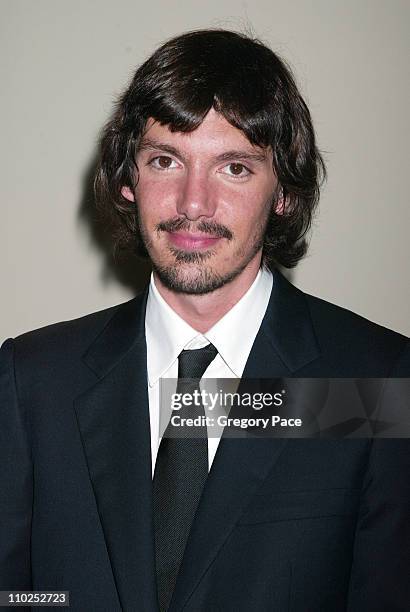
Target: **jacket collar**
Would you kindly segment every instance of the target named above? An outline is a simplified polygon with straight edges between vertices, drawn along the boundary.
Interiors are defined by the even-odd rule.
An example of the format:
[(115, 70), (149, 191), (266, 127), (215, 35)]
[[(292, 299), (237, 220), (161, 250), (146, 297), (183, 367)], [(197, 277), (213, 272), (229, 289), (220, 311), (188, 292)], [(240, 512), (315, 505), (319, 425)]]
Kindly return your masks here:
[[(318, 357), (320, 351), (314, 330), (305, 294), (294, 286), (278, 271), (274, 269), (272, 290), (268, 306), (258, 336), (262, 335), (288, 373), (293, 373)], [(85, 362), (99, 377), (103, 377), (114, 367), (136, 342), (145, 340), (145, 314), (148, 292), (148, 288), (131, 300), (119, 306), (112, 318), (86, 352), (83, 358)], [(265, 357), (258, 358), (258, 351), (252, 350), (243, 376), (262, 377), (267, 365)], [(255, 340), (254, 350), (257, 343)]]
[(148, 294), (148, 287), (144, 291), (131, 300), (118, 306), (113, 316), (87, 350), (83, 356), (83, 360), (94, 373), (100, 378), (104, 377), (111, 369), (115, 367), (118, 363), (136, 343), (145, 342), (145, 313)]
[[(313, 326), (306, 295), (289, 282), (279, 271), (275, 270), (273, 274), (273, 285), (270, 300), (260, 330), (260, 334), (263, 338), (264, 342), (269, 344), (276, 360), (279, 359), (286, 374), (293, 374), (319, 356), (320, 350)], [(263, 378), (265, 370), (269, 377), (273, 369), (261, 352), (257, 350), (257, 345), (262, 339), (257, 337), (248, 361), (245, 377)]]

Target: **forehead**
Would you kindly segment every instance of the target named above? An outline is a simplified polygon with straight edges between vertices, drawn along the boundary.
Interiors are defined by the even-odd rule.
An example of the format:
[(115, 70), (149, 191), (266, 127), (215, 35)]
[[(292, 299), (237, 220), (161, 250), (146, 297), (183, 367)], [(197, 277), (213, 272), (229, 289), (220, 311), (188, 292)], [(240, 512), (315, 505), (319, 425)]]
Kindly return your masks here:
[(242, 131), (230, 124), (222, 115), (211, 109), (207, 114), (201, 124), (194, 130), (190, 132), (172, 132), (167, 125), (162, 125), (157, 121), (152, 118), (148, 119), (146, 128), (141, 142), (142, 146), (146, 141), (155, 142), (172, 145), (182, 151), (196, 153), (211, 154), (220, 153), (225, 151), (236, 150), (251, 153), (257, 153), (266, 152), (266, 149), (252, 144)]

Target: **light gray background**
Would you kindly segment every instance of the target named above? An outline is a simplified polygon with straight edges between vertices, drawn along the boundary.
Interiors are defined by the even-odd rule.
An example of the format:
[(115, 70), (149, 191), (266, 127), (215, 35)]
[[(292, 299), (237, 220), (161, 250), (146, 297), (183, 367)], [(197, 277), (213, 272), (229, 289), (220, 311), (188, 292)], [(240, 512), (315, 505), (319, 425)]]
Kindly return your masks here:
[(292, 275), (293, 281), (303, 289), (355, 311), (372, 320), (406, 334), (410, 334), (409, 232), (410, 220), (408, 197), (408, 112), (409, 94), (408, 75), (410, 3), (406, 0), (223, 0), (164, 2), (84, 0), (1, 0), (1, 200), (0, 254), (1, 296), (0, 340), (61, 319), (69, 319), (124, 301), (134, 293), (129, 280), (135, 269), (128, 267), (126, 274), (107, 265), (104, 248), (93, 226), (90, 182), (99, 131), (111, 111), (113, 98), (124, 88), (135, 68), (166, 38), (189, 29), (211, 27), (250, 29), (289, 61), (313, 115), (319, 143), (327, 161), (329, 178), (325, 186), (308, 256)]

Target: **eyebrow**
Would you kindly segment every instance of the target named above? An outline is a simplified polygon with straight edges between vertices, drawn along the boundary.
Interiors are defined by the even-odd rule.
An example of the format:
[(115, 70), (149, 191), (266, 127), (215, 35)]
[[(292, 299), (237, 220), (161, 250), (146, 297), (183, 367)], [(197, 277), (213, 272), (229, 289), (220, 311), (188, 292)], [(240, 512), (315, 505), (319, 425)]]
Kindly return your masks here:
[[(267, 158), (266, 152), (256, 153), (252, 153), (248, 151), (238, 150), (229, 150), (218, 155), (214, 158), (217, 162), (226, 161), (230, 159), (235, 159), (243, 161), (264, 162)], [(186, 162), (184, 155), (177, 149), (171, 145), (150, 139), (143, 139), (137, 150), (137, 153), (146, 150), (157, 150), (166, 152), (179, 158)]]

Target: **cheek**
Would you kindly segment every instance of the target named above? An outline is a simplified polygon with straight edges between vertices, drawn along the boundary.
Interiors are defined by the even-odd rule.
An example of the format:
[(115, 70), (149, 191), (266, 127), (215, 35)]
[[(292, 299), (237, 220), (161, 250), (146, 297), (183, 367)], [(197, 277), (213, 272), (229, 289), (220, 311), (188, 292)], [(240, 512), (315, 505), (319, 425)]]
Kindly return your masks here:
[(251, 233), (257, 225), (265, 222), (271, 208), (271, 204), (272, 198), (268, 192), (255, 194), (255, 188), (249, 189), (225, 190), (219, 202), (217, 217), (222, 222), (224, 222), (238, 233), (244, 234)]
[(215, 192), (218, 205), (217, 210), (221, 215), (228, 216), (234, 220), (241, 216), (250, 214), (253, 212), (255, 195), (252, 189), (246, 189), (243, 184), (241, 189), (235, 186), (225, 186), (221, 187)]
[(176, 195), (175, 190), (172, 185), (167, 185), (162, 182), (145, 180), (139, 182), (136, 191), (136, 199), (140, 214), (144, 219), (163, 220), (167, 219), (175, 215), (175, 201)]

